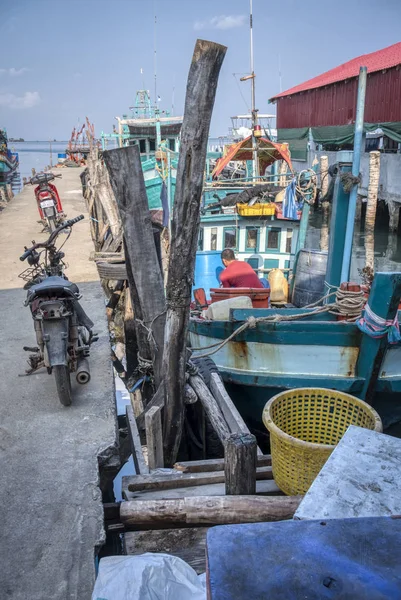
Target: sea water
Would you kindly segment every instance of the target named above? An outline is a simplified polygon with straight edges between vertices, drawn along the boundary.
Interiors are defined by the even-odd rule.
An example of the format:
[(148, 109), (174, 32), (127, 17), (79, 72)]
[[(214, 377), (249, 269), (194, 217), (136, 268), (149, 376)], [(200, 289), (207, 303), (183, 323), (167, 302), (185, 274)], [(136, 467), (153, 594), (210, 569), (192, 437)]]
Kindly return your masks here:
[(53, 166), (58, 163), (58, 153), (65, 153), (68, 143), (67, 141), (59, 141), (51, 143), (51, 153), (50, 150), (50, 141), (28, 141), (26, 142), (9, 142), (8, 147), (13, 152), (17, 152), (19, 157), (19, 172), (22, 180), (24, 177), (28, 178), (32, 176), (32, 168), (39, 172), (52, 163)]

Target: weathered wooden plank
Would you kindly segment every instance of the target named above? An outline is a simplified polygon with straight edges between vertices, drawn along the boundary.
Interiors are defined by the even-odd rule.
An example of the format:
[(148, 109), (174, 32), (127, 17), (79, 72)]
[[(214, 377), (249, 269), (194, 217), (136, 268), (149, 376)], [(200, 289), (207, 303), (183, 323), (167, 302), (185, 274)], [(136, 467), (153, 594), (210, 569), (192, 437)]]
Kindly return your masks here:
[[(231, 432), (232, 433), (250, 433), (250, 431), (226, 390), (223, 382), (218, 373), (212, 372), (211, 374), (210, 387), (212, 394), (217, 401), (222, 413)], [(262, 451), (258, 447), (257, 451), (258, 455), (262, 455)]]
[(184, 400), (185, 368), (187, 360), (187, 336), (192, 286), (199, 227), (201, 199), (209, 128), (220, 69), (226, 52), (226, 47), (209, 41), (197, 40), (188, 77), (184, 115), (181, 136), (179, 161), (177, 171), (173, 215), (171, 226), (171, 244), (167, 286), (166, 290), (167, 306), (163, 368), (165, 375), (164, 452), (166, 465), (171, 466), (175, 462), (181, 439), (184, 416)]
[(124, 318), (124, 329), (125, 347), (126, 365), (127, 379), (129, 379), (133, 374), (138, 365), (138, 360), (137, 356), (138, 348), (136, 333), (136, 329), (133, 310), (130, 290), (126, 286), (124, 294), (125, 305)]
[(197, 375), (191, 375), (189, 378), (189, 383), (195, 391), (214, 429), (222, 442), (231, 434), (218, 403), (212, 394), (201, 376)]
[[(221, 483), (225, 481), (225, 475), (224, 471), (205, 472), (195, 473), (183, 473), (172, 468), (167, 474), (165, 471), (161, 474), (151, 473), (147, 475), (141, 475), (128, 476), (125, 480), (129, 491), (138, 491), (160, 489), (172, 489), (186, 486), (207, 485), (215, 483)], [(273, 478), (271, 467), (261, 467), (256, 470), (256, 478), (259, 480)]]
[[(200, 485), (189, 487), (182, 487), (174, 489), (148, 490), (137, 492), (130, 492), (127, 487), (126, 477), (122, 477), (122, 486), (123, 498), (126, 500), (155, 500), (181, 498), (199, 496), (225, 496), (225, 483), (218, 483), (206, 485)], [(263, 496), (273, 496), (284, 495), (273, 480), (262, 480), (256, 482), (256, 494)]]
[(162, 384), (156, 392), (153, 397), (150, 401), (146, 406), (144, 410), (137, 418), (136, 423), (137, 421), (137, 426), (139, 430), (143, 430), (145, 427), (145, 420), (146, 412), (150, 410), (150, 409), (154, 407), (158, 407), (162, 408), (164, 405), (164, 392)]
[(162, 430), (161, 417), (161, 407), (153, 407), (145, 413), (145, 424), (146, 438), (148, 453), (148, 466), (150, 470), (164, 467)]
[(205, 496), (181, 499), (153, 500), (143, 501), (139, 500), (123, 502), (120, 507), (120, 518), (122, 523), (128, 527), (148, 526), (154, 528), (160, 528), (160, 523), (166, 523), (200, 525), (211, 525), (275, 521), (288, 519), (292, 518), (303, 497), (297, 496), (262, 497), (258, 496)]
[(187, 563), (199, 574), (205, 572), (206, 568), (206, 560), (205, 556), (206, 538), (208, 527), (189, 527), (185, 528), (167, 529), (148, 531), (126, 532), (124, 536), (124, 547), (126, 555), (139, 555), (147, 552), (158, 553), (167, 553), (179, 557)]
[[(249, 433), (232, 433), (224, 443), (225, 463), (225, 473), (226, 495), (251, 495), (256, 493), (256, 476), (257, 454), (257, 445), (255, 436)], [(265, 468), (271, 470), (271, 466)]]
[[(190, 461), (181, 461), (174, 464), (174, 468), (179, 471), (186, 473), (208, 472), (224, 470), (224, 458), (220, 459), (214, 459)], [(259, 455), (257, 458), (257, 466), (262, 467), (271, 466), (271, 455)]]
[(146, 474), (150, 472), (146, 464), (143, 454), (142, 449), (141, 442), (133, 410), (131, 405), (126, 405), (126, 411), (127, 425), (131, 443), (132, 454), (136, 471), (139, 474)]
[[(124, 230), (125, 254), (129, 259), (143, 317), (142, 326), (147, 333), (151, 348), (155, 379), (157, 387), (161, 379), (162, 350), (164, 345), (165, 303), (164, 286), (161, 271), (157, 268), (158, 260), (155, 244), (139, 150), (139, 146), (135, 145), (106, 151), (103, 154), (119, 209)], [(134, 317), (138, 320), (137, 313)]]

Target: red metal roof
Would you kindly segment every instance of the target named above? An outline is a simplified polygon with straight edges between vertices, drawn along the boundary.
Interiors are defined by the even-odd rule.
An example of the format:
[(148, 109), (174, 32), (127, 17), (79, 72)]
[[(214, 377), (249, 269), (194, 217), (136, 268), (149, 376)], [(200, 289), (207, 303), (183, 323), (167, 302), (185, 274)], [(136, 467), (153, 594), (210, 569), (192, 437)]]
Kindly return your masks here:
[(358, 76), (360, 67), (366, 66), (369, 74), (371, 73), (394, 67), (401, 64), (401, 42), (369, 54), (362, 55), (303, 83), (278, 94), (270, 99), (271, 100), (299, 93), (300, 92), (325, 86), (351, 78)]

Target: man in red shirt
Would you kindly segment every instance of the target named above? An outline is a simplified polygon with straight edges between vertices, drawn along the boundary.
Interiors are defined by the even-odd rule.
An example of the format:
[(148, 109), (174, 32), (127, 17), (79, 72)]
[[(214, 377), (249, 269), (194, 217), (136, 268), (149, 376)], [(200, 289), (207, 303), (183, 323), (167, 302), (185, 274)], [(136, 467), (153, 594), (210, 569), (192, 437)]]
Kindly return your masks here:
[(224, 249), (221, 255), (222, 261), (226, 268), (221, 272), (219, 277), (221, 283), (224, 288), (234, 287), (235, 288), (241, 287), (248, 288), (262, 288), (264, 287), (251, 266), (246, 262), (236, 260), (235, 255), (232, 249)]

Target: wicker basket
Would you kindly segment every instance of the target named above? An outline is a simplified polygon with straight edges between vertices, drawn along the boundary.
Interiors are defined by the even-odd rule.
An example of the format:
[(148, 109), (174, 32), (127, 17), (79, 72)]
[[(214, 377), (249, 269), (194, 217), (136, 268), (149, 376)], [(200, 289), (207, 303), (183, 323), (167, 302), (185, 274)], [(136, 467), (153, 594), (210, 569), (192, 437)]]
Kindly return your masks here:
[(270, 434), (273, 475), (278, 487), (287, 495), (305, 494), (333, 450), (344, 434), (350, 424), (381, 432), (382, 424), (379, 416), (373, 408), (363, 401), (351, 395), (333, 390), (316, 388), (299, 388), (278, 394), (268, 401), (263, 411), (263, 421)]
[(276, 207), (274, 203), (257, 203), (252, 206), (248, 206), (248, 204), (242, 203), (237, 203), (237, 211), (239, 215), (244, 216), (273, 216), (275, 213)]

